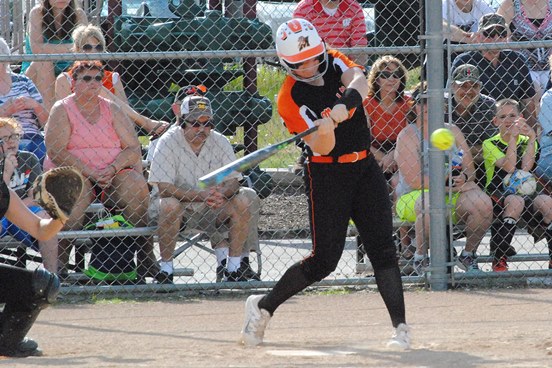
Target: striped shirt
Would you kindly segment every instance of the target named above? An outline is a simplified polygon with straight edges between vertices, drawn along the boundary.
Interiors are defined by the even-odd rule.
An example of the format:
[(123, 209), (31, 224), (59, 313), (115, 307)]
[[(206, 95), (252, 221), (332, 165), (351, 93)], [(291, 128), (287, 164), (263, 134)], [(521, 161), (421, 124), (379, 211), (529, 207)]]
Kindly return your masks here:
[(319, 0), (302, 0), (298, 4), (293, 14), (293, 18), (302, 18), (311, 22), (315, 27), (320, 35), (324, 40), (329, 48), (354, 47), (363, 47), (367, 46), (366, 32), (366, 27), (363, 10), (356, 0), (340, 0), (337, 11), (334, 15), (328, 15), (324, 10)]
[[(14, 99), (18, 97), (29, 97), (42, 104), (43, 100), (34, 83), (27, 77), (23, 75), (11, 73), (12, 86), (9, 92), (4, 95), (0, 95), (0, 106), (7, 102), (10, 99)], [(40, 133), (40, 125), (37, 117), (32, 109), (30, 110), (22, 110), (12, 115), (20, 124), (24, 135), (30, 135)]]

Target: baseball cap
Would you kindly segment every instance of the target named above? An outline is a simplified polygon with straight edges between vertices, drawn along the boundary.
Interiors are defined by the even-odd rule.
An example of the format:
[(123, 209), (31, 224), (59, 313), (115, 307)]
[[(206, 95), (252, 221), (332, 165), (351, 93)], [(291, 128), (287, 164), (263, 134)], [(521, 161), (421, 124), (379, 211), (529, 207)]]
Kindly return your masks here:
[(452, 76), (452, 80), (454, 83), (461, 84), (468, 81), (479, 83), (480, 74), (478, 69), (476, 66), (469, 64), (463, 64), (458, 67), (453, 71)]
[(482, 31), (495, 27), (500, 27), (504, 29), (506, 29), (506, 25), (505, 18), (500, 15), (496, 13), (491, 13), (485, 15), (480, 18), (479, 25), (479, 30)]
[(201, 96), (186, 96), (182, 102), (181, 107), (181, 116), (188, 120), (196, 120), (203, 116), (210, 118), (213, 116), (210, 100), (205, 97)]
[(175, 97), (174, 103), (179, 103), (187, 96), (193, 95), (202, 96), (207, 92), (207, 88), (203, 85), (189, 85), (179, 89), (175, 96)]

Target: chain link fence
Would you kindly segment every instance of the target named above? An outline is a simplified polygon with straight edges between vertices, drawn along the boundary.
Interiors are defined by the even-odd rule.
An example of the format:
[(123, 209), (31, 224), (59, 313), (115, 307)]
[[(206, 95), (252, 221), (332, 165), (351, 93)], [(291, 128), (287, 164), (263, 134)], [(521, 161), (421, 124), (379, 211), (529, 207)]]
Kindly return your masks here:
[[(8, 261), (35, 267), (40, 263), (64, 277), (65, 293), (113, 292), (134, 294), (152, 290), (205, 290), (271, 287), (290, 266), (311, 252), (306, 197), (303, 190), (301, 149), (292, 145), (216, 191), (196, 189), (197, 178), (239, 157), (288, 137), (276, 110), (275, 97), (285, 77), (273, 49), (276, 28), (295, 14), (310, 18), (330, 47), (337, 48), (366, 67), (370, 93), (363, 105), (373, 134), (372, 152), (386, 174), (394, 209), (395, 241), (405, 286), (431, 285), (435, 269), (446, 270), (446, 284), (548, 284), (552, 233), (551, 160), (549, 76), (550, 21), (547, 2), (531, 11), (529, 19), (517, 0), (498, 2), (445, 0), (439, 10), (434, 3), (397, 0), (362, 2), (342, 0), (334, 10), (331, 3), (324, 9), (319, 2), (217, 1), (110, 0), (53, 2), (0, 0), (0, 32), (10, 51), (2, 49), (0, 62), (10, 68), (1, 71), (0, 115), (17, 119), (19, 128), (3, 123), (0, 133), (15, 158), (17, 148), (35, 153), (39, 161), (23, 161), (20, 155), (9, 185), (25, 198), (36, 171), (62, 165), (77, 165), (88, 179), (84, 194), (66, 228), (54, 242), (28, 241), (30, 259), (22, 259), (22, 248), (13, 251), (15, 233), (4, 234), (3, 243)], [(341, 263), (321, 285), (366, 285), (374, 283), (372, 269), (351, 222)], [(453, 149), (438, 151), (429, 143), (430, 115), (455, 126)], [(427, 45), (437, 37), (443, 57), (442, 68), (427, 62)], [(444, 23), (437, 36), (426, 31), (427, 14), (441, 11)], [(446, 236), (434, 238), (430, 224), (435, 213), (447, 222)], [(428, 194), (429, 182), (443, 187), (444, 211)], [(432, 262), (430, 245), (447, 253), (445, 262)], [(427, 100), (442, 95), (442, 108), (436, 112)], [(445, 82), (441, 88), (432, 82), (439, 73)], [(497, 11), (503, 16), (484, 16)]]

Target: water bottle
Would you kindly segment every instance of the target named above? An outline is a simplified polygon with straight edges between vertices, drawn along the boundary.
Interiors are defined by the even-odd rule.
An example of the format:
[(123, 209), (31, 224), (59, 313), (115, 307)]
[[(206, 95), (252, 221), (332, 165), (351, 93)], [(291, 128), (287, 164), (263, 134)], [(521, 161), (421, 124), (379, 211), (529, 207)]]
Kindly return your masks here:
[(453, 155), (451, 159), (451, 176), (453, 177), (461, 175), (462, 171), (463, 155), (463, 150), (459, 148)]

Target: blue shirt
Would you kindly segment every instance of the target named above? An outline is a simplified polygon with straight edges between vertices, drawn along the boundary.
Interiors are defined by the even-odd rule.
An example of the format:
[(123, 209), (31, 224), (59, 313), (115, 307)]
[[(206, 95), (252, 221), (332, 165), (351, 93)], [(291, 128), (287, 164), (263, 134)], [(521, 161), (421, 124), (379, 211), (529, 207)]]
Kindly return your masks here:
[(538, 119), (542, 127), (542, 133), (540, 141), (541, 156), (547, 156), (552, 155), (552, 90), (547, 90), (544, 94), (541, 99), (541, 108), (539, 114)]
[[(18, 97), (29, 97), (40, 103), (44, 102), (41, 96), (33, 82), (29, 78), (23, 75), (11, 73), (11, 78), (12, 86), (9, 92), (4, 95), (0, 95), (0, 106), (7, 102), (10, 99), (14, 99)], [(40, 132), (40, 126), (38, 119), (33, 110), (22, 110), (12, 115), (12, 117), (18, 121), (22, 128), (24, 135), (32, 134), (36, 134)]]

